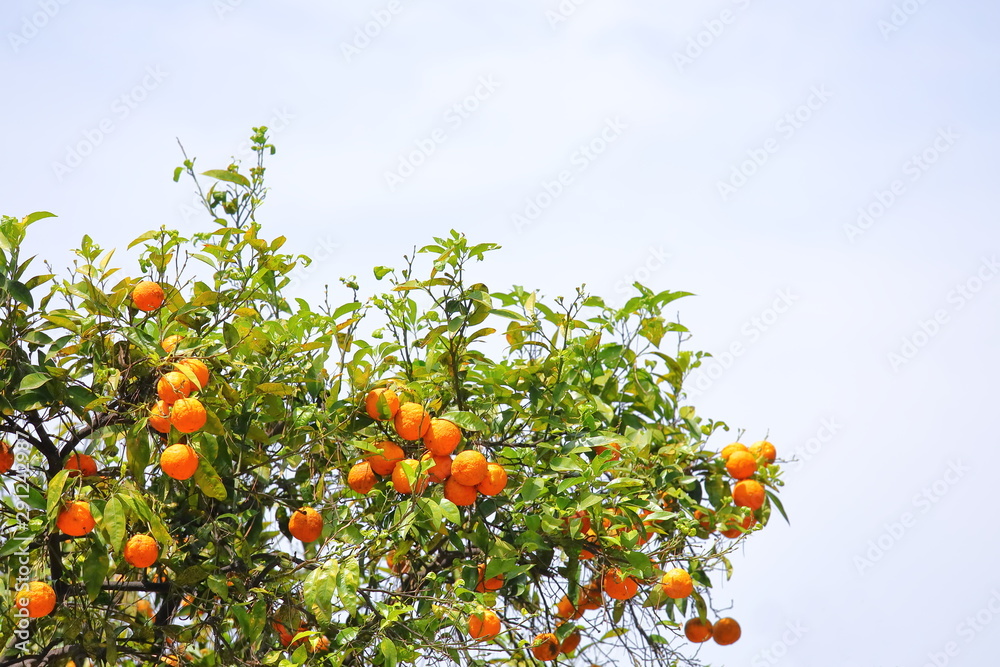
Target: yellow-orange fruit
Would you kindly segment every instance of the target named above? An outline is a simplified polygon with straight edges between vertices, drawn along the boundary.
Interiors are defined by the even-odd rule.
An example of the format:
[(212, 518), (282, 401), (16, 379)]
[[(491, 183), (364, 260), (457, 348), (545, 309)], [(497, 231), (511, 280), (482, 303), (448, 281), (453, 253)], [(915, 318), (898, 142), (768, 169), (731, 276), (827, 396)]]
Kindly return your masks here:
[(613, 442), (608, 445), (599, 445), (594, 447), (595, 454), (599, 456), (600, 455), (609, 449), (613, 450), (613, 453), (610, 458), (611, 461), (619, 461), (621, 457), (620, 450), (621, 452), (621, 446), (618, 442)]
[(92, 531), (96, 524), (90, 510), (89, 503), (82, 501), (69, 501), (64, 505), (57, 518), (56, 525), (65, 534), (77, 537), (85, 535)]
[(486, 564), (479, 564), (477, 568), (478, 570), (478, 582), (475, 590), (478, 592), (496, 591), (503, 587), (504, 583), (504, 576), (501, 574), (488, 579), (484, 579), (486, 568)]
[(776, 449), (774, 445), (768, 441), (763, 440), (754, 443), (750, 446), (749, 450), (755, 457), (760, 458), (769, 463), (773, 463), (776, 459)]
[(439, 483), (444, 482), (451, 474), (452, 457), (435, 455), (428, 452), (421, 456), (421, 462), (432, 459), (435, 464), (428, 469), (427, 473), (431, 481)]
[(390, 441), (381, 441), (373, 444), (381, 453), (371, 455), (367, 460), (374, 472), (380, 475), (391, 475), (396, 466), (397, 462), (401, 461), (406, 458), (403, 449), (396, 444)]
[(88, 477), (97, 475), (97, 466), (93, 458), (86, 454), (82, 454), (74, 453), (68, 457), (64, 465), (65, 469), (70, 470), (69, 477), (75, 477), (81, 475)]
[(177, 400), (188, 397), (194, 388), (194, 386), (183, 373), (176, 371), (170, 371), (160, 378), (157, 384), (157, 393), (160, 399), (169, 404), (174, 404)]
[(747, 452), (750, 450), (743, 444), (738, 442), (734, 442), (726, 446), (721, 450), (719, 456), (726, 461), (730, 456), (732, 454), (738, 451)]
[(688, 572), (680, 568), (673, 568), (665, 573), (661, 578), (660, 589), (667, 596), (674, 599), (680, 599), (690, 596), (694, 589), (693, 581)]
[[(398, 463), (392, 473), (392, 482), (394, 487), (397, 492), (403, 494), (422, 493), (428, 486), (429, 480), (426, 474), (419, 474), (420, 462), (414, 459), (404, 459)], [(407, 475), (408, 470), (410, 474), (415, 475), (415, 484), (411, 485)]]
[(183, 481), (188, 479), (194, 475), (198, 466), (198, 456), (194, 449), (187, 444), (177, 443), (166, 448), (160, 456), (160, 466), (164, 473), (171, 478)]
[(489, 496), (495, 496), (502, 492), (506, 486), (508, 479), (505, 469), (501, 465), (491, 462), (487, 464), (485, 477), (477, 486), (477, 490), (484, 495)]
[(556, 609), (556, 616), (561, 619), (568, 620), (575, 620), (583, 616), (584, 608), (580, 605), (574, 605), (566, 594), (557, 602)]
[(477, 489), (473, 486), (466, 486), (456, 481), (454, 474), (444, 482), (444, 497), (458, 506), (469, 506), (475, 504), (478, 494)]
[(54, 610), (56, 603), (56, 596), (54, 591), (46, 582), (32, 581), (27, 586), (27, 590), (21, 589), (16, 594), (16, 606), (20, 609), (26, 609), (30, 618), (36, 618), (48, 615)]
[(165, 293), (160, 285), (151, 281), (142, 281), (134, 287), (131, 295), (134, 305), (140, 310), (147, 312), (153, 311), (161, 307), (165, 299)]
[(685, 636), (690, 641), (696, 643), (703, 643), (712, 637), (713, 631), (713, 627), (711, 623), (707, 621), (703, 621), (699, 618), (692, 618), (685, 623), (684, 630)]
[(736, 479), (745, 479), (750, 477), (757, 471), (757, 465), (754, 456), (748, 452), (735, 452), (727, 459), (726, 468), (730, 475)]
[(737, 506), (743, 506), (755, 511), (761, 508), (765, 499), (765, 489), (761, 483), (752, 479), (745, 479), (736, 483), (732, 489), (732, 495), (734, 502)]
[(159, 554), (159, 546), (155, 539), (149, 535), (143, 534), (139, 534), (130, 538), (126, 544), (123, 553), (125, 561), (134, 567), (141, 568), (147, 568), (154, 564), (158, 558)]
[(485, 479), (487, 472), (487, 460), (480, 452), (473, 450), (467, 450), (456, 455), (452, 462), (451, 479), (462, 485), (474, 487)]
[(347, 482), (349, 487), (354, 491), (363, 495), (368, 494), (375, 486), (377, 480), (370, 464), (366, 461), (362, 461), (354, 465), (349, 472)]
[(166, 354), (172, 354), (178, 345), (184, 338), (184, 336), (177, 334), (176, 334), (165, 337), (161, 342), (161, 347)]
[(541, 661), (550, 661), (554, 660), (558, 657), (560, 650), (560, 643), (554, 633), (543, 633), (536, 636), (531, 651), (535, 658)]
[(175, 402), (171, 408), (171, 422), (172, 426), (182, 433), (189, 434), (197, 431), (203, 427), (207, 421), (207, 413), (201, 402), (196, 398), (183, 398)]
[(492, 639), (498, 635), (501, 629), (501, 625), (499, 617), (492, 610), (485, 610), (480, 614), (474, 614), (469, 616), (468, 623), (468, 630), (471, 637), (480, 641)]
[(637, 594), (638, 586), (637, 582), (631, 577), (625, 577), (618, 568), (611, 568), (605, 574), (602, 580), (603, 586), (603, 591), (610, 597), (620, 600), (626, 600), (632, 598)]
[(140, 613), (152, 619), (155, 613), (151, 604), (147, 599), (141, 599), (136, 602), (136, 610)]
[(430, 425), (423, 437), (424, 446), (434, 455), (451, 455), (460, 442), (462, 434), (460, 428), (450, 420), (434, 418), (430, 420)]
[(712, 634), (715, 641), (720, 645), (729, 645), (734, 643), (741, 637), (741, 629), (737, 621), (729, 617), (718, 620), (714, 625)]
[(578, 629), (564, 638), (560, 646), (560, 653), (565, 654), (573, 653), (579, 645), (581, 641), (581, 634)]
[(378, 388), (371, 391), (366, 395), (365, 403), (366, 414), (373, 419), (380, 421), (385, 421), (393, 418), (397, 413), (400, 408), (400, 401), (397, 395), (392, 389), (386, 388)]
[(753, 514), (747, 514), (741, 521), (737, 518), (731, 517), (725, 521), (726, 529), (719, 532), (724, 536), (733, 539), (740, 537), (744, 532), (739, 529), (749, 530), (755, 524), (756, 520)]
[(162, 400), (158, 400), (151, 408), (149, 417), (148, 424), (157, 431), (164, 434), (169, 433), (171, 426), (170, 418), (171, 410), (171, 406)]
[(394, 417), (394, 427), (397, 434), (405, 440), (414, 441), (424, 436), (430, 427), (431, 419), (429, 415), (419, 403), (409, 402), (401, 404)]
[(572, 515), (563, 519), (563, 521), (566, 525), (566, 529), (568, 532), (572, 532), (572, 526), (575, 519), (579, 519), (580, 520), (579, 524), (581, 533), (585, 534), (591, 530), (591, 521), (589, 515), (586, 510), (580, 510)]
[(0, 441), (0, 474), (5, 474), (10, 470), (13, 465), (15, 458), (13, 451), (9, 444), (5, 441)]
[(294, 537), (305, 543), (312, 542), (319, 538), (322, 532), (324, 523), (322, 516), (318, 511), (311, 507), (301, 507), (294, 512), (289, 518), (288, 525), (288, 531)]
[(410, 569), (410, 562), (404, 557), (397, 560), (395, 551), (386, 554), (386, 562), (391, 572), (398, 575), (407, 573)]
[(582, 589), (580, 599), (580, 608), (584, 610), (595, 610), (600, 609), (603, 604), (603, 594), (600, 587), (600, 582), (595, 580)]
[(194, 378), (192, 384), (194, 388), (199, 390), (203, 389), (208, 385), (210, 377), (210, 372), (207, 366), (202, 360), (193, 358), (188, 358), (178, 361), (173, 365), (176, 369), (187, 377), (186, 372), (191, 374)]

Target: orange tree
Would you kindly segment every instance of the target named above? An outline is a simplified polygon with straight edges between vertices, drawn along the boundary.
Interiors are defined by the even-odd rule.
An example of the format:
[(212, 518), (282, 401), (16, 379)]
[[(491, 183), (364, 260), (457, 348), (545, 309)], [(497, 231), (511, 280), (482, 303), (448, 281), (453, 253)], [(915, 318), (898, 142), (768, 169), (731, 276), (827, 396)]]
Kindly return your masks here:
[(237, 164), (203, 173), (215, 183), (204, 191), (190, 159), (174, 175), (193, 177), (212, 221), (205, 232), (149, 231), (136, 239), (138, 269), (123, 275), (96, 241), (85, 235), (66, 277), (34, 272), (20, 251), (29, 228), (52, 214), (38, 213), (0, 223), (0, 466), (6, 491), (0, 506), (0, 567), (7, 580), (0, 598), (1, 667), (52, 664), (294, 665), (569, 664), (695, 664), (696, 642), (738, 640), (739, 624), (712, 606), (712, 579), (733, 574), (727, 553), (768, 522), (780, 482), (773, 446), (732, 444), (719, 454), (707, 442), (726, 424), (701, 417), (684, 400), (683, 382), (704, 355), (683, 349), (688, 333), (663, 311), (685, 293), (637, 288), (637, 295), (619, 308), (579, 289), (572, 298), (547, 300), (519, 286), (500, 292), (474, 280), (475, 266), (498, 247), (451, 233), (405, 257), (399, 268), (375, 267), (382, 293), (362, 298), (360, 280), (343, 278), (344, 304), (312, 304), (285, 295), (294, 270), (310, 260), (281, 253), (284, 237), (266, 240), (256, 214), (265, 196), (266, 128), (254, 128), (255, 163), (245, 174)]

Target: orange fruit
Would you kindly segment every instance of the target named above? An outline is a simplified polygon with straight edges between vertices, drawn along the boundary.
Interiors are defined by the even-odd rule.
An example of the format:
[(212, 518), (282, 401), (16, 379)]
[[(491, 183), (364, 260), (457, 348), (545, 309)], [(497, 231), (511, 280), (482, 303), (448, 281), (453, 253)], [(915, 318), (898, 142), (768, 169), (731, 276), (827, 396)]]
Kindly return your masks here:
[(720, 451), (719, 456), (726, 461), (730, 456), (732, 454), (738, 451), (747, 452), (749, 451), (747, 447), (741, 443), (735, 442), (726, 446)]
[(290, 517), (288, 523), (288, 531), (294, 537), (305, 543), (313, 542), (320, 537), (324, 524), (322, 516), (318, 511), (311, 507), (300, 507)]
[(194, 449), (187, 444), (179, 443), (167, 447), (160, 456), (160, 467), (167, 476), (179, 480), (187, 480), (195, 474), (198, 466), (198, 456)]
[(81, 475), (88, 477), (97, 475), (97, 467), (93, 458), (90, 455), (74, 453), (68, 457), (64, 465), (64, 468), (71, 471), (69, 477), (75, 477)]
[(21, 609), (26, 609), (30, 618), (36, 618), (48, 615), (54, 610), (56, 603), (56, 596), (54, 591), (46, 582), (32, 581), (27, 586), (27, 590), (21, 589), (16, 593), (16, 606)]
[(692, 579), (688, 572), (680, 568), (673, 568), (665, 573), (661, 578), (660, 589), (667, 596), (674, 599), (680, 599), (688, 597), (692, 593), (694, 588)]
[(409, 402), (401, 404), (394, 417), (394, 427), (397, 434), (405, 440), (414, 441), (423, 437), (430, 428), (431, 418), (421, 405), (417, 403)]
[(685, 623), (684, 630), (685, 636), (690, 642), (700, 643), (704, 642), (711, 638), (713, 633), (713, 627), (711, 623), (707, 621), (703, 621), (699, 618), (692, 618)]
[(556, 616), (561, 619), (570, 620), (575, 620), (582, 617), (584, 609), (579, 605), (574, 605), (566, 594), (557, 602), (556, 609)]
[[(593, 529), (589, 529), (584, 536), (585, 542), (596, 546), (599, 545), (599, 537)], [(588, 560), (592, 559), (594, 555), (592, 551), (589, 550), (585, 547), (581, 547), (580, 555), (578, 556), (579, 560)]]
[(487, 464), (485, 477), (477, 486), (477, 490), (484, 495), (489, 496), (495, 496), (502, 492), (506, 486), (508, 480), (506, 471), (502, 466), (496, 463), (491, 462)]
[(207, 366), (202, 360), (193, 358), (181, 359), (173, 366), (188, 379), (194, 388), (200, 390), (205, 388), (208, 384), (210, 376), (210, 372)]
[(497, 636), (501, 629), (501, 623), (499, 618), (492, 610), (485, 610), (479, 614), (470, 615), (468, 621), (468, 630), (471, 637), (477, 640), (490, 640)]
[(171, 405), (178, 400), (189, 396), (194, 386), (183, 373), (176, 371), (170, 371), (160, 378), (157, 384), (157, 393), (160, 399)]
[(573, 653), (579, 645), (581, 641), (581, 634), (578, 629), (564, 638), (560, 646), (560, 653), (565, 654)]
[(92, 531), (96, 524), (89, 507), (89, 503), (82, 501), (69, 501), (64, 505), (57, 518), (56, 525), (65, 534), (77, 537), (85, 535)]
[(176, 334), (165, 337), (161, 342), (161, 347), (166, 354), (172, 354), (178, 345), (185, 337), (179, 334)]
[(157, 431), (164, 434), (169, 433), (171, 426), (170, 418), (171, 406), (163, 400), (159, 400), (150, 408), (150, 415), (148, 420), (148, 424)]
[(741, 628), (736, 620), (727, 617), (719, 620), (714, 624), (712, 635), (715, 641), (720, 645), (729, 645), (734, 643), (741, 637)]
[(458, 454), (452, 461), (451, 479), (462, 485), (474, 487), (485, 479), (487, 472), (487, 460), (480, 452), (473, 450), (467, 450)]
[(153, 311), (161, 307), (165, 299), (165, 293), (160, 285), (151, 281), (142, 281), (134, 287), (131, 295), (134, 305), (140, 310), (147, 312)]
[(619, 600), (626, 600), (632, 598), (637, 594), (638, 586), (637, 582), (631, 577), (624, 577), (618, 568), (611, 568), (605, 574), (602, 580), (604, 593), (613, 598)]
[(535, 658), (541, 661), (550, 661), (554, 660), (558, 657), (560, 650), (560, 643), (554, 633), (543, 633), (536, 636), (531, 651)]
[(573, 523), (576, 519), (580, 519), (579, 525), (581, 533), (586, 534), (591, 528), (591, 521), (588, 513), (584, 510), (579, 510), (574, 514), (563, 519), (563, 520), (566, 525), (567, 532), (571, 532)]
[(428, 469), (427, 473), (431, 480), (438, 483), (443, 482), (451, 475), (452, 457), (446, 455), (444, 456), (434, 455), (427, 451), (421, 458), (421, 462), (425, 461), (429, 459), (433, 459), (434, 465)]
[(207, 421), (207, 413), (201, 402), (196, 398), (182, 398), (174, 403), (171, 409), (171, 424), (179, 431), (186, 434), (192, 433), (202, 428)]
[(374, 454), (368, 457), (367, 461), (370, 465), (372, 470), (379, 475), (391, 475), (395, 467), (397, 462), (406, 458), (403, 449), (391, 441), (381, 441), (373, 444), (381, 452), (378, 454)]
[(761, 483), (752, 479), (745, 479), (736, 483), (732, 488), (732, 495), (735, 505), (745, 507), (755, 511), (761, 508), (765, 499), (765, 489)]
[(323, 652), (329, 650), (330, 646), (330, 640), (325, 636), (311, 637), (312, 643), (309, 644), (308, 648), (310, 652)]
[(143, 534), (132, 536), (127, 542), (123, 551), (124, 560), (134, 567), (139, 568), (146, 568), (151, 566), (157, 561), (159, 554), (159, 546), (155, 539), (149, 535)]
[(434, 418), (430, 420), (430, 425), (423, 437), (424, 446), (434, 455), (451, 455), (459, 443), (462, 435), (460, 428), (450, 420)]
[(750, 446), (749, 450), (755, 457), (760, 458), (769, 463), (773, 463), (776, 459), (776, 450), (774, 445), (766, 440), (762, 440), (754, 443)]
[(739, 451), (731, 454), (726, 463), (726, 468), (730, 475), (736, 479), (745, 479), (750, 477), (756, 472), (757, 468), (756, 460), (753, 455), (748, 452), (743, 452)]
[(348, 486), (354, 491), (363, 495), (368, 494), (374, 487), (377, 481), (371, 466), (367, 461), (356, 463), (350, 470), (347, 479)]
[(744, 532), (741, 528), (748, 530), (753, 526), (756, 520), (753, 514), (747, 514), (742, 521), (734, 517), (731, 517), (725, 521), (726, 530), (720, 531), (723, 536), (733, 539), (740, 537)]
[(477, 489), (473, 486), (466, 486), (456, 481), (454, 474), (444, 482), (444, 497), (458, 506), (469, 506), (475, 504), (478, 494)]
[(579, 607), (584, 610), (595, 610), (600, 609), (603, 604), (603, 594), (601, 590), (599, 581), (593, 581), (581, 591), (580, 602)]
[(618, 442), (613, 442), (608, 445), (599, 445), (594, 447), (594, 451), (596, 455), (600, 455), (611, 448), (614, 452), (610, 458), (611, 461), (619, 461), (621, 457), (620, 450), (621, 452), (621, 446)]
[[(429, 481), (427, 475), (419, 473), (420, 466), (420, 462), (414, 459), (404, 459), (398, 463), (392, 473), (392, 482), (395, 489), (398, 493), (404, 494), (421, 493), (427, 488)], [(407, 476), (407, 471), (416, 476), (415, 478), (416, 484), (412, 487)]]
[(5, 474), (10, 470), (14, 463), (15, 457), (11, 447), (6, 441), (0, 441), (0, 474)]
[(478, 592), (496, 591), (503, 587), (504, 583), (504, 578), (502, 574), (496, 576), (485, 580), (484, 579), (486, 568), (486, 564), (478, 564), (478, 582), (475, 589)]
[(154, 615), (154, 611), (151, 604), (148, 600), (144, 599), (139, 599), (136, 604), (136, 608), (138, 612), (152, 619)]
[(705, 514), (700, 510), (696, 510), (693, 517), (698, 521), (703, 530), (711, 532), (714, 526), (714, 514)]
[(161, 662), (171, 667), (179, 667), (180, 663), (180, 658), (176, 655), (167, 655), (162, 658)]
[(398, 396), (392, 389), (386, 388), (378, 388), (371, 391), (366, 395), (365, 402), (365, 409), (370, 418), (380, 421), (385, 421), (393, 418), (397, 413), (400, 407), (400, 402)]
[(386, 562), (391, 572), (398, 575), (407, 573), (410, 569), (410, 562), (404, 558), (402, 558), (397, 561), (395, 551), (386, 554)]

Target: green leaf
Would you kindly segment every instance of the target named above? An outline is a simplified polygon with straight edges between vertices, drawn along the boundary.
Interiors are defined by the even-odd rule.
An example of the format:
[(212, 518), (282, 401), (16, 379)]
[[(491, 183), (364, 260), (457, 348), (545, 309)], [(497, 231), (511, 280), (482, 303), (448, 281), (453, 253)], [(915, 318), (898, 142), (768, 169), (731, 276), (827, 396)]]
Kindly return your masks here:
[(280, 383), (272, 383), (263, 383), (256, 386), (256, 391), (266, 394), (281, 396), (289, 396), (293, 395), (297, 392), (297, 388), (291, 385)]
[(106, 503), (102, 517), (101, 524), (108, 537), (109, 544), (114, 550), (119, 551), (122, 547), (124, 541), (126, 530), (126, 515), (124, 506), (119, 498), (113, 497)]
[(12, 280), (7, 280), (6, 289), (15, 300), (28, 307), (33, 309), (34, 305), (33, 300), (29, 290), (23, 283)]
[(58, 217), (54, 214), (46, 211), (42, 211), (38, 212), (35, 212), (23, 217), (21, 223), (26, 226), (31, 224), (39, 220), (51, 217)]
[(151, 230), (146, 232), (135, 239), (128, 245), (128, 250), (135, 246), (146, 241), (154, 238), (158, 236), (161, 232), (155, 230)]
[(96, 540), (91, 543), (91, 548), (83, 564), (83, 576), (89, 600), (93, 602), (98, 596), (108, 572), (110, 562), (105, 545)]
[(790, 522), (781, 502), (775, 494), (769, 490), (766, 490), (767, 497), (771, 500), (771, 502), (778, 510), (787, 523), (790, 525)]
[(19, 386), (18, 392), (26, 392), (40, 387), (52, 379), (48, 374), (42, 373), (31, 373), (23, 378)]
[(46, 495), (46, 515), (51, 520), (55, 520), (62, 505), (62, 496), (65, 484), (71, 471), (64, 469), (56, 474), (50, 481), (48, 487)]
[(358, 560), (352, 557), (345, 561), (341, 566), (337, 574), (337, 589), (339, 597), (344, 608), (352, 615), (356, 612), (358, 605), (358, 600), (357, 591), (360, 579), (360, 570)]
[(489, 426), (480, 418), (472, 412), (462, 411), (449, 411), (439, 417), (453, 422), (462, 428), (469, 431), (482, 432), (489, 430)]
[(206, 496), (220, 500), (225, 500), (227, 497), (227, 492), (222, 480), (212, 465), (205, 456), (199, 457), (198, 467), (195, 473), (195, 481), (198, 486)]
[(375, 266), (374, 269), (374, 275), (376, 280), (380, 280), (386, 275), (392, 272), (393, 268), (382, 266)]
[(382, 655), (383, 660), (382, 667), (396, 667), (398, 659), (396, 645), (387, 637), (381, 640), (379, 647), (380, 654)]
[(209, 577), (209, 573), (204, 568), (198, 565), (192, 565), (185, 569), (176, 576), (174, 583), (179, 587), (191, 586), (200, 582)]
[(223, 324), (223, 335), (226, 346), (230, 349), (237, 347), (242, 338), (235, 326), (228, 322)]
[(216, 169), (203, 172), (202, 175), (219, 180), (242, 185), (249, 188), (251, 185), (250, 181), (244, 176), (240, 174), (226, 170), (220, 170)]
[(334, 611), (333, 598), (337, 593), (339, 563), (335, 560), (330, 560), (311, 572), (306, 578), (303, 584), (303, 594), (305, 603), (321, 623), (328, 624)]

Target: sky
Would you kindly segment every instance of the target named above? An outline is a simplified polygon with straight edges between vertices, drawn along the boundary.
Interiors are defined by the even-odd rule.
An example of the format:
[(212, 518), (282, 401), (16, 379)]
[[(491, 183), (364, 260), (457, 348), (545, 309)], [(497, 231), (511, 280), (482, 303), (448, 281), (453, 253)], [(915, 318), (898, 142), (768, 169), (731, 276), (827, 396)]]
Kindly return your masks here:
[(614, 304), (625, 301), (632, 281), (698, 295), (676, 303), (681, 321), (695, 333), (688, 345), (716, 355), (692, 381), (691, 398), (701, 414), (726, 421), (748, 441), (769, 437), (787, 463), (783, 499), (791, 524), (775, 521), (745, 544), (730, 582), (717, 582), (716, 603), (731, 601), (744, 636), (733, 646), (704, 645), (698, 656), (716, 666), (992, 665), (1000, 635), (1000, 533), (989, 515), (1000, 456), (995, 426), (1000, 240), (996, 216), (1000, 5), (982, 0), (846, 0), (836, 3), (747, 0), (671, 3), (624, 0), (506, 0), (502, 3), (383, 0), (330, 4), (312, 1), (182, 0), (167, 4), (58, 0), (6, 0), (0, 18), (0, 89), (4, 90), (0, 212), (16, 216), (47, 209), (60, 217), (38, 223), (30, 250), (64, 267), (83, 233), (112, 248), (162, 224), (192, 233), (207, 222), (193, 206), (191, 185), (170, 179), (184, 148), (204, 170), (248, 157), (250, 127), (267, 124), (278, 153), (269, 161), (270, 194), (261, 215), (266, 232), (288, 236), (287, 250), (317, 258), (291, 291), (314, 301), (341, 276), (356, 275), (373, 290), (372, 265), (399, 265), (402, 255), (453, 229), (504, 247), (480, 269), (481, 280), (496, 289), (516, 284), (556, 297), (582, 283)]

